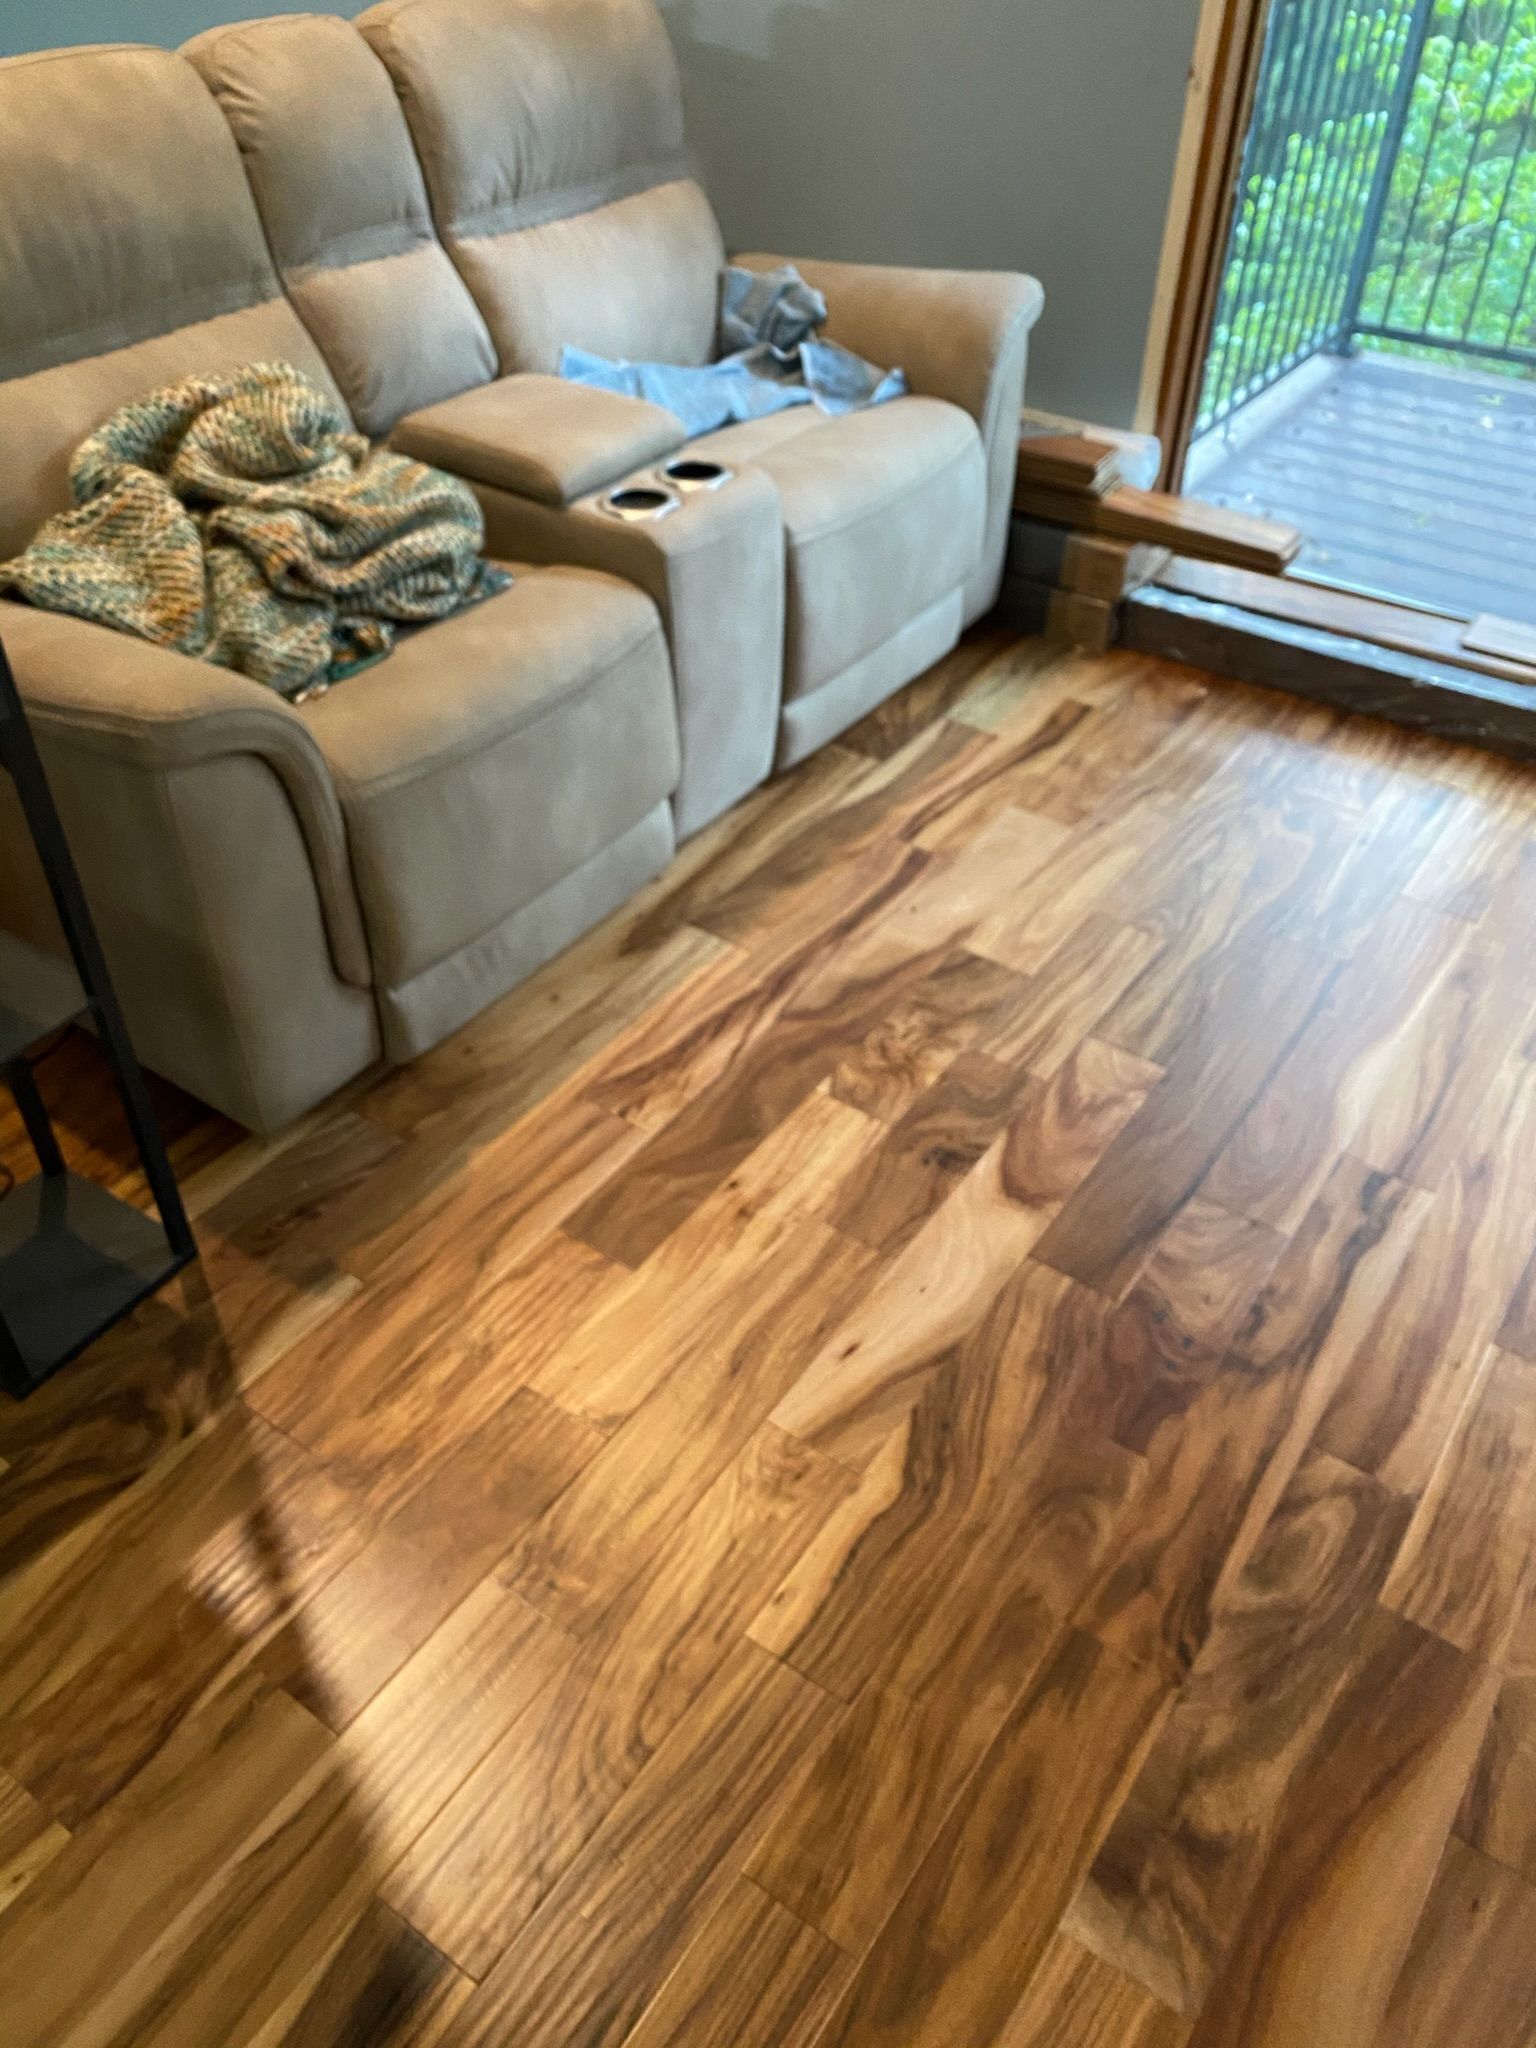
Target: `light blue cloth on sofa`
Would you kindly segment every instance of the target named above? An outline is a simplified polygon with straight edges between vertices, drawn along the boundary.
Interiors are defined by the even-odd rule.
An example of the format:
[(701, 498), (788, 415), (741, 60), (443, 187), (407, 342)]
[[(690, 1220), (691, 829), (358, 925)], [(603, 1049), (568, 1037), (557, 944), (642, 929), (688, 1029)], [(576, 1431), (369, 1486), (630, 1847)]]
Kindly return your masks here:
[(568, 345), (562, 352), (560, 374), (569, 380), (644, 399), (676, 414), (691, 439), (723, 426), (814, 402), (826, 414), (841, 414), (905, 394), (908, 382), (900, 369), (884, 372), (842, 347), (816, 337), (827, 316), (826, 300), (803, 280), (793, 266), (758, 274), (733, 266), (723, 274), (719, 340), (730, 352), (713, 364), (700, 367), (614, 361)]

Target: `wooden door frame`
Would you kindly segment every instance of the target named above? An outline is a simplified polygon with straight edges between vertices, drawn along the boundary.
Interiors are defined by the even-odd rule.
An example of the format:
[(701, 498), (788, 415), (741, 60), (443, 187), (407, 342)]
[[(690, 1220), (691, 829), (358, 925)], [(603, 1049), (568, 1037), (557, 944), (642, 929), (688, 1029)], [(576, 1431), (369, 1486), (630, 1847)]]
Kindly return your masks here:
[(1261, 69), (1271, 0), (1203, 0), (1163, 246), (1138, 406), (1138, 427), (1158, 434), (1163, 450), (1162, 486), (1177, 490), (1192, 438), (1234, 212), (1243, 152)]

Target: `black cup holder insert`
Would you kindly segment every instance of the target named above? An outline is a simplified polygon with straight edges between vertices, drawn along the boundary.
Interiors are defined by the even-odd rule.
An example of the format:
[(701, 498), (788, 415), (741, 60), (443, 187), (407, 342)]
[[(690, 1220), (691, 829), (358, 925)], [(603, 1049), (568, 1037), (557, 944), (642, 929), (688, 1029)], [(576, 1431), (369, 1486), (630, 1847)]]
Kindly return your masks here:
[(679, 489), (685, 492), (717, 489), (731, 480), (734, 473), (722, 465), (704, 458), (690, 457), (679, 457), (668, 463), (662, 471), (662, 475)]
[(603, 509), (616, 518), (632, 523), (640, 523), (662, 518), (679, 508), (680, 499), (674, 491), (657, 487), (631, 485), (612, 491), (603, 502)]

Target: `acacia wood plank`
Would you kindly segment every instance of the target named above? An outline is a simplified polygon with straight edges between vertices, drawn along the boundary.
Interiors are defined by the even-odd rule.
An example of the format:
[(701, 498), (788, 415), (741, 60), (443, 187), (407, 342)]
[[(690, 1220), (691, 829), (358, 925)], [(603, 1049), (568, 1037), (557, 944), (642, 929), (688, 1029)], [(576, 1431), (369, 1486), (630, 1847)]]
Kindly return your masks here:
[(1000, 2036), (997, 2048), (1186, 2048), (1190, 2023), (1155, 2002), (1142, 1987), (1119, 1973), (1068, 1935), (1058, 1935), (1052, 1942), (1023, 1999)]
[(573, 1646), (538, 1616), (486, 1580), (335, 1743), (315, 1767), (265, 1813), (259, 1825), (199, 1895), (170, 1952), (150, 1950), (130, 1963), (108, 2000), (124, 2040), (177, 2048), (218, 2040), (240, 2048), (267, 2026), (366, 1911), (380, 1879), (496, 1739), (531, 1702)]
[(697, 2042), (729, 2042), (732, 2048), (813, 2048), (854, 1967), (849, 1958), (743, 1879), (735, 1883), (626, 2040), (626, 2048), (692, 2048)]
[(52, 1797), (86, 1807), (139, 1765), (207, 1685), (253, 1652), (264, 1629), (275, 1627), (312, 1586), (359, 1548), (367, 1533), (341, 1493), (299, 1448), (236, 1406), (161, 1462), (149, 1479), (0, 1586), (0, 1625), (11, 1647), (0, 1671), (0, 1720), (6, 1746), (26, 1757), (25, 1776), (58, 1770)]
[(280, 2009), (252, 2043), (250, 2048), (364, 2048), (433, 2048), (473, 1992), (474, 1985), (384, 1905), (374, 1902), (315, 1974), (314, 1982), (300, 1987), (289, 2010)]
[(1355, 1663), (1314, 1743), (1309, 1770), (1292, 1781), (1274, 1823), (1273, 1846), (1242, 1923), (1191, 2037), (1191, 2048), (1275, 2048), (1301, 2040), (1338, 2047), (1376, 2039), (1486, 1727), (1496, 1682), (1491, 1671), (1397, 1617), (1377, 1610), (1362, 1629)]
[(1121, 786), (1133, 776), (1143, 777), (1164, 746), (1206, 697), (1206, 687), (1190, 675), (1147, 669), (1117, 703), (1104, 707), (1092, 725), (1081, 728), (1072, 747), (1057, 762), (1033, 764), (1030, 772), (1013, 783), (1013, 801), (1063, 825), (1074, 825), (1120, 794)]
[(521, 1388), (489, 1420), (438, 1466), (384, 1527), (304, 1604), (292, 1621), (259, 1652), (260, 1667), (330, 1727), (340, 1732), (419, 1648), (601, 1447), (603, 1436), (592, 1424)]
[(1536, 1884), (1536, 1672), (1520, 1672), (1502, 1680), (1484, 1747), (1458, 1819), (1457, 1832), (1470, 1845)]
[(1204, 1196), (1196, 1196), (1174, 1217), (1159, 1238), (1136, 1284), (1106, 1323), (1104, 1341), (1113, 1360), (1117, 1386), (1106, 1395), (1105, 1414), (1117, 1442), (1143, 1453), (1167, 1416), (1183, 1413), (1193, 1398), (1218, 1375), (1256, 1301), (1288, 1247), (1286, 1238), (1268, 1226), (1232, 1213)]
[[(113, 2040), (122, 2023), (118, 1995), (129, 1972), (178, 1926), (268, 1816), (329, 1755), (333, 1738), (293, 1701), (247, 1682), (235, 1685), (185, 1723), (129, 1787), (81, 1828), (0, 1920), (0, 1973), (6, 1986), (7, 2039), (19, 2048), (54, 2048), (73, 2039)], [(61, 1939), (71, 1937), (69, 1969), (58, 1968)]]
[(534, 1386), (609, 1432), (626, 1420), (663, 1381), (717, 1354), (731, 1355), (743, 1371), (756, 1368), (779, 1343), (783, 1296), (796, 1285), (801, 1265), (785, 1248), (815, 1237), (800, 1230), (805, 1217), (834, 1209), (844, 1178), (854, 1173), (883, 1135), (882, 1127), (858, 1111), (820, 1092), (804, 1100), (636, 1271), (618, 1269), (615, 1283), (600, 1289), (594, 1309), (531, 1375)]
[[(1454, 791), (1407, 773), (1399, 758), (1391, 775), (1373, 770), (1373, 755), (1353, 761), (1347, 753), (1337, 762), (1330, 752), (1323, 757), (1330, 780), (1349, 777), (1352, 766), (1364, 787), (1364, 801), (1357, 803), (1348, 779), (1337, 793), (1329, 792), (1326, 800), (1339, 811), (1358, 811), (1360, 822), (1331, 875), (1323, 875), (1311, 902), (1293, 910), (1288, 929), (1305, 931), (1309, 926), (1338, 954), (1345, 957), (1378, 944), (1378, 921), (1406, 891), (1410, 880), (1453, 828), (1457, 799)], [(1294, 784), (1301, 799), (1321, 777), (1315, 768), (1303, 765)]]
[(71, 1838), (65, 1828), (46, 1814), (29, 1792), (6, 1773), (0, 1770), (0, 1916), (5, 1912)]
[[(1338, 1155), (1346, 1150), (1379, 1165), (1378, 1147), (1353, 1142), (1379, 1101), (1397, 1098), (1418, 1011), (1432, 1003), (1440, 984), (1457, 963), (1466, 934), (1456, 921), (1399, 897), (1381, 919), (1377, 945), (1347, 961), (1279, 1068), (1217, 1156), (1202, 1186), (1208, 1198), (1289, 1236), (1297, 1230)], [(1398, 1161), (1410, 1147), (1382, 1148)]]
[(1531, 1249), (1519, 1208), (1536, 1172), (1536, 1068), (1517, 1057), (1506, 1062), (1462, 1138), (1453, 1170), (1434, 1199), (1433, 1221), (1397, 1286), (1382, 1303), (1319, 1428), (1318, 1444), (1401, 1490), (1418, 1494), (1427, 1486)]
[(573, 1234), (619, 1263), (637, 1267), (836, 1067), (839, 1060), (945, 967), (947, 949), (915, 953), (900, 947), (865, 966), (858, 957), (814, 980), (742, 1057), (646, 1143), (600, 1193), (573, 1214), (566, 1225)]
[(1031, 888), (1015, 902), (1002, 906), (976, 926), (967, 942), (972, 950), (1022, 974), (1037, 974), (1086, 917), (1098, 912), (1121, 918), (1121, 886), (1157, 844), (1166, 830), (1167, 816), (1160, 799), (1152, 798), (1130, 804), (1123, 810), (1091, 817), (1069, 832), (1056, 853), (1037, 870)]
[(1142, 1109), (1078, 1186), (1039, 1244), (1039, 1258), (1115, 1300), (1128, 1292), (1166, 1225), (1198, 1188), (1241, 1116), (1254, 1101), (1303, 1028), (1327, 987), (1333, 965), (1308, 948), (1262, 943), (1235, 947), (1219, 960), (1200, 1029), (1180, 1040), (1160, 1083)]
[[(1011, 716), (995, 735), (996, 743), (987, 758), (988, 773), (976, 776), (966, 788), (926, 807), (906, 828), (909, 837), (929, 851), (952, 856), (965, 853), (991, 821), (1017, 804), (1019, 791), (1038, 793), (1037, 772), (1069, 759), (1074, 747), (1096, 726), (1097, 707), (1051, 687), (1037, 689), (1028, 700), (1015, 704)], [(1041, 817), (1042, 833), (1048, 821)]]
[(723, 941), (672, 918), (652, 888), (463, 1029), (408, 1065), (391, 1071), (369, 1091), (363, 1106), (368, 1119), (405, 1136), (429, 1132), (439, 1141), (457, 1135), (466, 1141), (505, 1128), (565, 1084), (581, 1067), (673, 988), (722, 957)]
[[(260, 1412), (307, 1447), (334, 1478), (380, 1516), (386, 1516), (416, 1492), (434, 1466), (490, 1421), (518, 1385), (536, 1380), (543, 1360), (593, 1308), (618, 1271), (590, 1249), (556, 1232), (525, 1258), (493, 1273), (482, 1285), (452, 1303), (445, 1297), (426, 1312), (412, 1302), (411, 1288), (368, 1290), (313, 1350), (298, 1346), (261, 1396)], [(330, 1376), (313, 1380), (319, 1364)]]
[(1119, 485), (1100, 499), (1025, 480), (1015, 490), (1014, 507), (1030, 515), (1110, 537), (1167, 546), (1184, 556), (1270, 575), (1279, 575), (1302, 548), (1303, 535), (1295, 528), (1171, 494)]
[(1011, 1013), (1025, 988), (1021, 977), (962, 948), (951, 951), (857, 1042), (840, 1053), (826, 1086), (840, 1100), (885, 1123), (896, 1123), (996, 1019)]
[(851, 1486), (848, 1475), (770, 1428), (760, 1433), (713, 1485), (633, 1589), (611, 1627), (582, 1650), (459, 1788), (385, 1882), (384, 1896), (471, 1975), (483, 1976), (724, 1661), (769, 1587)]
[(690, 922), (702, 908), (761, 867), (867, 776), (870, 764), (832, 747), (811, 758), (795, 775), (767, 783), (680, 849), (665, 873), (539, 973), (437, 1048), (379, 1082), (368, 1092), (367, 1114), (403, 1132), (500, 1130), (541, 1101), (677, 984), (722, 954), (722, 941)]
[(1425, 1492), (1382, 1596), (1383, 1604), (1467, 1652), (1498, 1663), (1505, 1659), (1516, 1631), (1536, 1594), (1536, 1365), (1496, 1350), (1490, 1352)]
[(921, 949), (958, 941), (988, 914), (998, 897), (1028, 889), (1032, 878), (1062, 843), (1066, 828), (1040, 815), (1009, 804), (967, 837), (963, 850), (937, 854), (921, 878), (883, 920), (884, 931), (897, 942)]
[(648, 1131), (658, 1131), (696, 1095), (723, 1074), (773, 1024), (807, 978), (838, 951), (869, 917), (895, 912), (924, 882), (927, 870), (901, 844), (879, 840), (842, 863), (835, 891), (821, 886), (802, 891), (766, 932), (754, 931), (750, 949), (724, 948), (716, 961), (649, 1010), (584, 1069), (581, 1096)]
[(876, 1283), (850, 1318), (835, 1330), (774, 1411), (779, 1426), (847, 1462), (865, 1464), (903, 1419), (923, 1374), (976, 1323), (1035, 1246), (1078, 1184), (1140, 1109), (1157, 1077), (1146, 1064), (1090, 1040), (1052, 1082), (1037, 1084), (1013, 1123)]
[(405, 1143), (370, 1184), (330, 1216), (322, 1240), (341, 1266), (378, 1288), (411, 1295), (427, 1317), (446, 1299), (468, 1292), (488, 1269), (504, 1268), (531, 1250), (637, 1148), (640, 1136), (622, 1119), (605, 1114), (568, 1084), (503, 1132), (471, 1140), (427, 1131)]
[[(824, 2036), (825, 2048), (862, 2048), (865, 2043), (917, 2048), (961, 2039), (995, 2040), (1027, 1989), (1060, 1918), (1157, 1726), (1167, 1696), (1159, 1682), (1140, 1667), (1124, 1665), (1080, 1634), (1068, 1633), (1016, 1706), (917, 1869)], [(1084, 1744), (1092, 1740), (1096, 1766), (1083, 1772)]]
[(1030, 978), (1016, 1002), (998, 1010), (975, 1038), (976, 1049), (1047, 1079), (1053, 1076), (1154, 958), (1161, 942), (1155, 933), (1092, 913), (1069, 933), (1038, 973)]
[(905, 805), (896, 826), (902, 837), (930, 850), (961, 847), (1000, 812), (1012, 805), (1014, 787), (1047, 758), (1064, 754), (1093, 713), (1093, 707), (1053, 687), (1046, 687), (1004, 724), (981, 753), (958, 758), (953, 767)]
[(769, 1218), (775, 1257), (753, 1278), (753, 1303), (759, 1307), (771, 1278), (775, 1312), (756, 1317), (746, 1338), (685, 1363), (643, 1400), (576, 1480), (517, 1546), (499, 1575), (561, 1626), (583, 1634), (594, 1628), (722, 1470), (769, 1417), (787, 1387), (831, 1327), (866, 1287), (874, 1255), (812, 1222)]
[[(914, 809), (923, 814), (956, 800), (1006, 751), (989, 736), (943, 720), (923, 731), (899, 752), (859, 774), (843, 798), (807, 817), (797, 831), (770, 849), (767, 857), (753, 863), (746, 874), (693, 909), (692, 920), (717, 937), (736, 944), (750, 942), (766, 917), (781, 915), (787, 901), (847, 863), (851, 856), (874, 841), (911, 838), (909, 827)], [(919, 850), (914, 848), (913, 874), (923, 871)]]
[(1454, 809), (1442, 839), (1430, 850), (1404, 888), (1408, 896), (1475, 924), (1486, 915), (1500, 888), (1515, 869), (1528, 835), (1525, 820), (1504, 805), (1470, 793)]
[(1134, 1789), (1119, 1813), (1068, 1920), (1095, 1951), (1191, 2021), (1203, 2008), (1273, 1846), (1277, 1815), (1293, 1781), (1303, 1777), (1333, 1698), (1350, 1673), (1361, 1629), (1375, 1604), (1407, 1525), (1411, 1505), (1366, 1476), (1321, 1455), (1303, 1463), (1243, 1572), (1236, 1579)]
[[(671, 866), (636, 899), (630, 915), (622, 911), (624, 957), (645, 951), (682, 926), (700, 931), (699, 918), (741, 884), (793, 848), (828, 814), (837, 811), (882, 776), (883, 764), (833, 745), (801, 764), (807, 773), (774, 778), (680, 847)], [(760, 901), (771, 906), (794, 892), (792, 882), (780, 896), (762, 888)], [(924, 726), (913, 737), (915, 754), (932, 735)], [(749, 941), (752, 932), (745, 926), (735, 937)]]
[[(746, 1866), (748, 1875), (770, 1895), (852, 1957), (867, 1954), (962, 1787), (1002, 1727), (1009, 1703), (988, 1692), (975, 1699), (952, 1695), (920, 1704), (901, 1693), (872, 1684), (862, 1692), (770, 1834)], [(1039, 1634), (1037, 1657), (1046, 1654), (1053, 1633), (1046, 1627)]]
[(1453, 1837), (1447, 1851), (1392, 1996), (1378, 2040), (1381, 2048), (1435, 2048), (1452, 2041), (1467, 2048), (1524, 2048), (1536, 2023), (1536, 1888)]
[(949, 1584), (943, 1566), (952, 1543), (987, 1525), (993, 1503), (1021, 1460), (1046, 1389), (1050, 1334), (1069, 1284), (1027, 1264), (1000, 1292), (969, 1333), (914, 1386), (906, 1425), (895, 1429), (752, 1624), (751, 1637), (840, 1697), (851, 1700), (880, 1667), (906, 1620)]
[(587, 2048), (619, 2048), (734, 1888), (740, 1863), (777, 1807), (796, 1764), (815, 1755), (833, 1727), (839, 1711), (824, 1693), (748, 1643), (739, 1648), (606, 1820), (583, 1854), (490, 1973), (447, 2038), (447, 2048), (566, 2048), (577, 2039)]
[(876, 1939), (952, 1805), (1057, 1639), (1060, 1622), (1092, 1574), (1116, 1519), (1132, 1510), (1142, 1471), (1140, 1462), (1112, 1445), (1083, 1440), (1061, 1426), (1069, 1396), (1049, 1385), (1015, 1465), (997, 1476), (994, 1511), (984, 1526), (976, 1519), (974, 1499), (949, 1543), (933, 1555), (926, 1585), (909, 1586), (899, 1633), (888, 1637), (865, 1689), (748, 1869), (764, 1888), (851, 1953), (864, 1954)]
[(989, 682), (994, 671), (1013, 662), (1019, 642), (1009, 629), (983, 626), (969, 629), (953, 652), (925, 673), (914, 686), (884, 701), (839, 737), (838, 746), (873, 760), (884, 760), (897, 753), (937, 718), (944, 717)]
[(27, 1557), (61, 1537), (138, 1479), (358, 1292), (356, 1283), (307, 1237), (308, 1219), (390, 1158), (396, 1141), (344, 1112), (215, 1201), (197, 1224), (202, 1262), (72, 1366), (67, 1384), (49, 1382), (25, 1404), (7, 1404), (0, 1416), (0, 1445), (12, 1466), (0, 1505), (0, 1571), (13, 1572)]
[[(1344, 1160), (1257, 1300), (1220, 1372), (1145, 1439), (1150, 1472), (1142, 1511), (1119, 1527), (1109, 1562), (1083, 1613), (1084, 1624), (1137, 1661), (1160, 1661), (1177, 1676), (1187, 1672), (1205, 1641), (1222, 1592), (1241, 1573), (1314, 1437), (1320, 1418), (1341, 1377), (1351, 1370), (1380, 1301), (1390, 1299), (1417, 1242), (1431, 1199)], [(1159, 1358), (1139, 1346), (1130, 1357), (1111, 1353), (1110, 1365), (1155, 1374), (1150, 1394), (1140, 1377), (1117, 1389), (1117, 1412), (1135, 1418), (1132, 1441), (1142, 1441), (1144, 1419), (1158, 1405)]]
[(1341, 806), (1297, 800), (1295, 784), (1305, 758), (1251, 744), (1235, 749), (1178, 815), (1116, 897), (1115, 914), (1158, 933), (1158, 956), (1108, 1013), (1103, 1032), (1115, 1042), (1165, 1065), (1182, 1039), (1205, 1028), (1225, 960), (1239, 949), (1261, 950), (1271, 943), (1320, 956), (1331, 952), (1320, 916), (1321, 903), (1362, 831), (1362, 823)]
[(1479, 930), (1465, 943), (1456, 961), (1411, 1016), (1392, 1067), (1391, 1085), (1381, 1090), (1351, 1139), (1351, 1150), (1371, 1163), (1427, 1188), (1440, 1189), (1454, 1168), (1457, 1153), (1506, 1057), (1522, 1042), (1536, 1010), (1536, 954), (1526, 945), (1508, 945)]
[(1033, 637), (1015, 638), (1011, 651), (999, 657), (948, 715), (950, 721), (1002, 736), (1036, 724), (1041, 704), (1054, 704), (1070, 697), (1089, 705), (1118, 696), (1124, 686), (1120, 663), (1110, 663)]
[(935, 1084), (923, 1093), (878, 1146), (871, 1148), (843, 1182), (827, 1218), (839, 1230), (889, 1257), (907, 1243), (991, 1146), (1019, 1108), (1030, 1078), (1024, 1070), (975, 1052), (961, 1053)]

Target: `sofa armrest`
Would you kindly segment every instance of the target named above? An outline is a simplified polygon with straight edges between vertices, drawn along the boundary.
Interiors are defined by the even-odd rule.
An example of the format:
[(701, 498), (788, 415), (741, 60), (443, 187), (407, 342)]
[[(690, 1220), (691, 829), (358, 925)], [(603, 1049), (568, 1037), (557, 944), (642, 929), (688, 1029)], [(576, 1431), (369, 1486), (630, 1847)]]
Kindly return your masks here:
[(686, 438), (683, 426), (674, 414), (642, 400), (544, 374), (521, 373), (473, 389), (407, 416), (392, 431), (388, 444), (398, 452), (478, 484), (494, 486), (547, 505), (565, 506), (680, 448)]
[(372, 978), (368, 947), (351, 876), (344, 823), (329, 769), (302, 715), (272, 691), (228, 670), (178, 654), (90, 622), (0, 600), (0, 633), (44, 761), (57, 749), (100, 762), (98, 782), (105, 805), (120, 778), (150, 777), (236, 756), (257, 757), (271, 769), (296, 816), (313, 869), (335, 971), (344, 981), (367, 988)]
[(732, 258), (747, 269), (768, 271), (790, 260), (828, 302), (827, 337), (884, 368), (902, 368), (914, 393), (949, 401), (969, 414), (978, 426), (987, 459), (988, 499), (984, 555), (967, 590), (966, 617), (969, 622), (995, 602), (1006, 552), (1029, 337), (1046, 303), (1042, 285), (1026, 274), (893, 267), (753, 253)]

